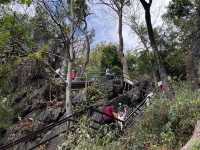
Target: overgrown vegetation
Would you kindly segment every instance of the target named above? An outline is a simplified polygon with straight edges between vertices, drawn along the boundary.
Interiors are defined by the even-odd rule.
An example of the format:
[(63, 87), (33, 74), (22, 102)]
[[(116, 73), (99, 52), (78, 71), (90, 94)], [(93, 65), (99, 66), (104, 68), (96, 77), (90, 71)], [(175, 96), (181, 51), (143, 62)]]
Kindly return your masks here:
[[(124, 135), (121, 137), (116, 138), (115, 132), (107, 133), (102, 142), (100, 131), (98, 135), (93, 134), (94, 137), (91, 137), (89, 129), (87, 127), (89, 122), (83, 121), (82, 126), (79, 133), (78, 143), (73, 145), (73, 149), (88, 149), (86, 150), (95, 149), (110, 149), (110, 148), (118, 150), (127, 149), (139, 150), (143, 149), (156, 150), (164, 149), (169, 150), (179, 150), (190, 138), (193, 132), (195, 126), (197, 122), (200, 118), (200, 96), (198, 92), (191, 91), (186, 83), (176, 83), (175, 87), (176, 91), (176, 100), (170, 102), (161, 95), (156, 95), (153, 99), (152, 105), (146, 109), (142, 117), (139, 122), (138, 121), (134, 128), (128, 129), (128, 135)], [(194, 141), (194, 150), (199, 149), (199, 143)]]
[[(108, 78), (113, 78), (113, 75), (122, 75), (127, 78), (130, 77), (134, 80), (147, 78), (154, 82), (157, 88), (157, 82), (163, 80), (163, 87), (170, 87), (163, 90), (163, 94), (159, 93), (153, 98), (153, 104), (145, 110), (144, 114), (133, 128), (128, 129), (128, 133), (120, 136), (116, 130), (110, 129), (110, 126), (105, 126), (97, 132), (90, 130), (88, 118), (84, 116), (76, 127), (68, 136), (66, 141), (63, 145), (63, 149), (109, 149), (158, 150), (162, 149), (167, 150), (178, 150), (189, 140), (197, 120), (200, 120), (200, 96), (199, 92), (200, 84), (200, 0), (171, 0), (167, 6), (167, 10), (163, 16), (163, 26), (154, 27), (153, 22), (154, 14), (150, 14), (154, 4), (153, 0), (97, 0), (103, 7), (108, 6), (110, 10), (116, 13), (118, 20), (118, 43), (95, 43), (99, 40), (94, 38), (94, 33), (98, 34), (102, 30), (94, 24), (94, 29), (91, 28), (92, 18), (98, 16), (98, 10), (94, 16), (93, 11), (98, 5), (93, 6), (90, 0), (61, 0), (57, 1), (9, 0), (0, 0), (0, 114), (0, 135), (6, 132), (13, 123), (18, 120), (18, 115), (25, 114), (23, 118), (32, 117), (36, 120), (41, 120), (33, 116), (30, 111), (36, 111), (35, 107), (41, 104), (48, 106), (49, 101), (53, 97), (60, 102), (65, 100), (65, 111), (70, 115), (77, 109), (82, 109), (101, 100), (105, 101), (118, 95), (121, 89), (113, 90), (110, 83), (107, 79)], [(133, 39), (133, 47), (139, 46), (139, 49), (132, 49), (128, 53), (123, 38), (124, 33), (123, 22), (127, 22), (139, 39), (138, 44)], [(73, 93), (71, 84), (74, 80), (79, 81), (90, 80), (99, 82), (98, 84), (93, 84), (84, 91)], [(49, 82), (55, 79), (60, 89), (54, 90)], [(81, 98), (76, 101), (72, 108), (72, 97), (79, 92)], [(193, 150), (199, 150), (200, 145), (199, 141), (194, 141)], [(25, 11), (17, 10), (12, 6), (22, 7)], [(28, 8), (34, 8), (33, 14), (29, 14)], [(94, 40), (95, 45), (92, 50), (89, 48)], [(170, 89), (172, 79), (174, 82), (174, 87)], [(78, 74), (71, 74), (75, 68)], [(103, 85), (100, 82), (106, 82), (107, 86)], [(125, 21), (126, 16), (132, 18)], [(67, 79), (67, 84), (61, 82)], [(98, 21), (104, 21), (107, 19), (103, 18)], [(110, 130), (105, 135), (105, 130)], [(146, 11), (139, 11), (141, 8)], [(117, 36), (113, 32), (113, 37)], [(107, 68), (107, 78), (105, 77)], [(62, 76), (63, 80), (58, 79)], [(123, 14), (127, 12), (131, 14)], [(172, 95), (174, 91), (176, 95)]]
[(104, 99), (106, 95), (106, 91), (101, 88), (100, 88), (96, 85), (92, 85), (94, 86), (89, 86), (87, 89), (87, 101), (91, 103), (94, 102), (92, 103), (96, 102), (101, 99)]
[(12, 110), (10, 100), (9, 98), (11, 97), (0, 97), (0, 129), (5, 129), (9, 127), (12, 123), (11, 120), (14, 115), (13, 108)]
[[(78, 150), (83, 149), (87, 150), (94, 149), (100, 150), (101, 149), (106, 149), (113, 148), (112, 145), (110, 145), (113, 141), (117, 141), (119, 137), (119, 133), (117, 130), (113, 130), (110, 125), (104, 125), (99, 128), (99, 130), (95, 131), (94, 129), (90, 128), (90, 121), (87, 117), (83, 117), (79, 122), (79, 124), (74, 128), (76, 128), (75, 131), (70, 132), (67, 136), (66, 142), (63, 143), (59, 148), (63, 150), (71, 149)], [(109, 145), (111, 146), (108, 146)]]
[(137, 149), (144, 149), (147, 147), (152, 150), (165, 148), (171, 150), (180, 149), (189, 139), (193, 131), (198, 119), (200, 118), (200, 96), (198, 92), (193, 92), (189, 89), (187, 85), (179, 84), (181, 85), (176, 86), (176, 101), (170, 102), (165, 99), (160, 95), (155, 98), (152, 106), (147, 109), (144, 113), (144, 117), (133, 131), (132, 137), (129, 141), (129, 147), (133, 146)]

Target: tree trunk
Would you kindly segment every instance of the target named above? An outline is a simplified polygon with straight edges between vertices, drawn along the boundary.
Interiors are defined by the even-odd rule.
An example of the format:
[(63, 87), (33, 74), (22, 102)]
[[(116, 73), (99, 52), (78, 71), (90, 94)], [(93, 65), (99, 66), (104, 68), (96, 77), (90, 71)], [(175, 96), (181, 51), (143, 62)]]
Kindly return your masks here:
[(67, 117), (71, 115), (72, 115), (72, 110), (71, 95), (71, 82), (72, 82), (70, 74), (71, 74), (72, 68), (72, 63), (69, 59), (68, 64), (68, 69), (67, 76), (66, 91), (66, 115)]
[(85, 71), (88, 63), (89, 63), (90, 49), (90, 39), (88, 35), (86, 33), (86, 51), (87, 49), (86, 54), (86, 59), (84, 65), (82, 67), (81, 71), (80, 76), (83, 77)]
[(159, 54), (158, 48), (155, 40), (153, 29), (151, 21), (150, 7), (149, 7), (145, 9), (145, 18), (148, 32), (150, 43), (152, 48), (154, 52), (154, 56), (155, 58), (156, 64), (158, 67), (159, 74), (161, 79), (167, 74), (164, 71), (166, 70), (162, 70), (161, 67), (160, 59)]
[[(156, 63), (152, 65), (156, 65), (158, 67), (159, 77), (163, 82), (164, 86), (168, 87), (166, 89), (166, 94), (167, 98), (171, 99), (171, 101), (174, 97), (174, 93), (167, 80), (167, 76), (166, 71), (162, 64), (161, 64), (159, 52), (155, 39), (155, 38), (152, 25), (151, 18), (150, 10), (152, 1), (151, 0), (148, 4), (146, 1), (142, 0), (139, 1), (142, 3), (142, 4), (144, 8), (145, 12), (145, 19), (147, 27), (148, 33), (149, 38), (151, 46), (154, 52), (155, 62)], [(156, 70), (154, 70), (155, 72), (156, 74)]]
[(119, 18), (118, 28), (119, 42), (119, 50), (118, 54), (123, 68), (123, 77), (128, 78), (129, 78), (128, 70), (128, 66), (126, 56), (125, 58), (123, 50), (124, 48), (123, 38), (122, 27), (122, 21), (123, 17), (122, 12), (122, 7), (120, 12), (119, 10), (118, 16)]
[[(67, 80), (66, 91), (66, 115), (67, 117), (71, 115), (72, 115), (72, 105), (71, 98), (72, 88), (71, 90), (72, 80), (71, 76), (72, 68), (72, 61), (74, 60), (73, 45), (74, 38), (73, 34), (74, 28), (74, 22), (72, 22), (70, 27), (71, 33), (71, 41), (69, 43), (68, 48), (69, 52), (68, 65)], [(75, 1), (71, 0), (70, 3), (70, 13), (72, 18), (74, 17), (73, 6), (73, 2)], [(70, 122), (67, 124), (70, 125)]]

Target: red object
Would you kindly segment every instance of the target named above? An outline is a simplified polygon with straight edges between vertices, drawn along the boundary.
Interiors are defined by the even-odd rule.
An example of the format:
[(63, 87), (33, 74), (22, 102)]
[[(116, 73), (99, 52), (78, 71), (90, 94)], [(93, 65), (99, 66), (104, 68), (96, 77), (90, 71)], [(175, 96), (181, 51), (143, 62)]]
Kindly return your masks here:
[(76, 72), (71, 72), (69, 75), (72, 81), (73, 80), (76, 78)]
[[(108, 115), (103, 115), (103, 119), (106, 120), (113, 120), (114, 116), (113, 117), (113, 112), (115, 112), (115, 110), (113, 106), (105, 106), (103, 109), (103, 113), (107, 114)], [(110, 117), (109, 118), (109, 116), (110, 116)]]
[(164, 91), (164, 86), (162, 85), (164, 84), (160, 85), (160, 90), (163, 91)]
[(163, 92), (167, 91), (167, 86), (163, 84), (160, 86), (160, 90)]

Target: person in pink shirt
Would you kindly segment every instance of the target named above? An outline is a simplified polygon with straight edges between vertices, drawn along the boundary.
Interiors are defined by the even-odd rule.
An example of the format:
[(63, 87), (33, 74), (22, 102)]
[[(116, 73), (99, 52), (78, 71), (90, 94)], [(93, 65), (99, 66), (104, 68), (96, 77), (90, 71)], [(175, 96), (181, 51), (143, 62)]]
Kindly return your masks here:
[(109, 105), (105, 106), (102, 110), (103, 113), (105, 113), (105, 115), (103, 115), (103, 122), (106, 123), (110, 123), (114, 122), (115, 118), (119, 117), (118, 116), (117, 111), (113, 105)]

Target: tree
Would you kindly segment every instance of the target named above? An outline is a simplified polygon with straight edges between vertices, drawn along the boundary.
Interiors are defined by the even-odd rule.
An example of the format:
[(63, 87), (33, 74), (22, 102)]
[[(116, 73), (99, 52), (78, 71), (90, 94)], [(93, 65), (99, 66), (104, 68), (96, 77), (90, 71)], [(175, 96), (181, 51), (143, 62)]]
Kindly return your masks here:
[[(139, 23), (139, 18), (141, 17), (137, 16), (137, 13), (135, 12), (132, 14), (131, 14), (129, 22), (130, 22), (129, 25), (130, 27), (139, 38), (144, 48), (144, 51), (146, 52), (143, 53), (146, 58), (151, 58), (150, 45), (148, 38), (148, 33), (147, 29), (143, 23)], [(143, 67), (142, 68), (143, 71), (145, 71), (145, 68), (147, 69), (148, 68), (148, 73), (150, 73), (154, 80), (155, 83), (156, 81), (156, 76), (153, 66), (153, 59), (146, 59), (148, 60), (144, 60), (145, 64), (149, 67)], [(143, 62), (140, 60), (139, 58), (140, 62)], [(149, 69), (150, 66), (151, 69)], [(143, 48), (142, 49), (143, 51)]]
[(13, 76), (13, 72), (16, 68), (16, 67), (22, 58), (28, 55), (31, 51), (32, 38), (31, 33), (31, 28), (29, 28), (30, 24), (29, 20), (29, 16), (20, 14), (11, 10), (7, 7), (5, 9), (5, 6), (9, 5), (9, 1), (5, 1), (5, 0), (0, 2), (1, 11), (0, 22), (0, 96), (0, 110), (1, 108), (0, 115), (0, 129), (1, 131), (7, 128), (12, 124), (12, 120), (14, 117), (16, 113), (14, 113), (15, 109), (12, 105), (13, 101), (13, 97), (16, 91), (14, 86), (13, 81), (11, 80)]
[(81, 40), (82, 36), (88, 34), (87, 32), (86, 23), (86, 18), (88, 14), (88, 7), (85, 0), (77, 1), (79, 0), (71, 0), (67, 1), (63, 0), (57, 1), (53, 1), (51, 2), (43, 0), (41, 0), (36, 3), (41, 7), (39, 8), (41, 8), (45, 10), (56, 27), (58, 32), (57, 35), (60, 39), (62, 47), (62, 51), (64, 58), (63, 65), (62, 69), (63, 68), (67, 67), (67, 72), (66, 93), (66, 115), (68, 116), (72, 115), (71, 93), (71, 79), (70, 74), (72, 69), (72, 65), (75, 59), (75, 50), (76, 42)]
[(182, 48), (187, 50), (186, 61), (186, 67), (187, 77), (188, 81), (191, 81), (191, 84), (194, 90), (199, 88), (200, 80), (200, 64), (199, 60), (200, 56), (199, 51), (199, 47), (200, 41), (199, 43), (200, 37), (199, 29), (200, 21), (199, 17), (200, 15), (200, 5), (198, 0), (180, 0), (182, 1), (176, 0), (172, 0), (169, 4), (167, 13), (164, 15), (164, 19), (170, 24), (175, 25), (177, 32), (177, 38), (180, 42), (180, 45), (182, 45)]
[(128, 71), (128, 67), (127, 60), (124, 54), (124, 48), (123, 33), (122, 35), (123, 31), (122, 29), (123, 25), (123, 10), (125, 6), (130, 5), (130, 0), (99, 0), (101, 4), (103, 4), (108, 7), (110, 8), (117, 14), (118, 18), (118, 27), (119, 43), (118, 54), (121, 61), (121, 63), (123, 67), (123, 73), (124, 77), (125, 77), (129, 78)]
[(116, 74), (117, 74), (121, 73), (122, 67), (120, 60), (118, 56), (117, 50), (117, 46), (112, 44), (99, 44), (101, 45), (97, 45), (95, 49), (93, 51), (90, 56), (90, 64), (87, 69), (88, 69), (88, 72), (92, 72), (99, 73), (105, 72), (106, 68), (108, 67), (112, 68), (112, 72)]
[(145, 11), (145, 19), (148, 32), (149, 40), (150, 40), (150, 44), (154, 52), (155, 63), (158, 68), (159, 76), (159, 77), (164, 83), (166, 87), (167, 85), (168, 89), (166, 92), (166, 93), (168, 97), (168, 98), (172, 99), (173, 98), (173, 94), (172, 93), (174, 92), (172, 92), (168, 82), (167, 81), (167, 76), (166, 71), (162, 64), (161, 64), (159, 51), (158, 48), (155, 38), (155, 36), (152, 25), (151, 20), (151, 16), (150, 9), (152, 4), (152, 0), (149, 0), (149, 2), (147, 2), (144, 0), (140, 0), (141, 3)]

